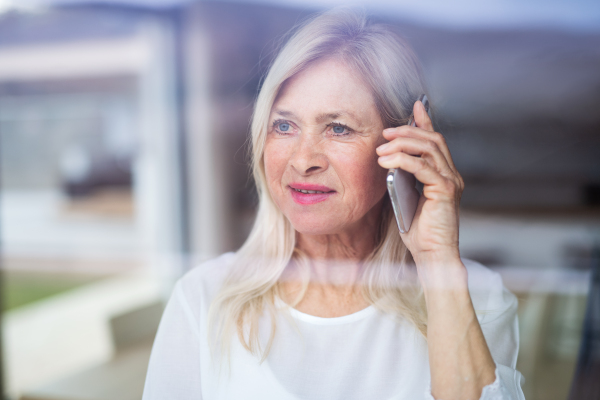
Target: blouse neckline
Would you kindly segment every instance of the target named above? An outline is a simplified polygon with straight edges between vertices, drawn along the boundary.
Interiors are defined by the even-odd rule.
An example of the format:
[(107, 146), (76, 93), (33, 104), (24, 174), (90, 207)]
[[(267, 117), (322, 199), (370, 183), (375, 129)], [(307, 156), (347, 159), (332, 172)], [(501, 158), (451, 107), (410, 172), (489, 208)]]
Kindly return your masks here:
[(361, 310), (354, 313), (338, 317), (320, 317), (304, 313), (290, 306), (277, 296), (276, 301), (276, 305), (280, 308), (287, 309), (290, 313), (291, 316), (301, 321), (317, 325), (339, 325), (358, 321), (368, 317), (376, 313), (377, 311), (373, 305), (371, 305)]

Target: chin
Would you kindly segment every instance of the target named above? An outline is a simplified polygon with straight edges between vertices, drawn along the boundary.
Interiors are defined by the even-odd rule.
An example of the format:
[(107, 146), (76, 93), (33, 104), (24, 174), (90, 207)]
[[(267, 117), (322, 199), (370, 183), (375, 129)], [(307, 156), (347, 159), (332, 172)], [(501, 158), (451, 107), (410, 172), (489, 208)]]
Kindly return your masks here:
[(330, 220), (332, 218), (320, 218), (316, 216), (307, 217), (299, 216), (291, 216), (293, 217), (288, 217), (288, 219), (296, 231), (302, 234), (309, 235), (321, 235), (334, 234), (340, 231), (340, 227), (339, 222)]

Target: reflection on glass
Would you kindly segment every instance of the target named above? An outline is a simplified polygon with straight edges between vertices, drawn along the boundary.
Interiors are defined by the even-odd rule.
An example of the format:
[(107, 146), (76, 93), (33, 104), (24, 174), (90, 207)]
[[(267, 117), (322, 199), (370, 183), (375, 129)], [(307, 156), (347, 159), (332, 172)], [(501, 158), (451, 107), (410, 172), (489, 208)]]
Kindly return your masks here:
[[(188, 3), (169, 8), (132, 8), (117, 2), (109, 8), (85, 5), (18, 10), (0, 6), (0, 157), (3, 294), (4, 387), (13, 398), (140, 398), (153, 336), (174, 281), (187, 268), (214, 259), (193, 272), (228, 259), (246, 240), (256, 217), (258, 200), (245, 151), (253, 103), (282, 35), (310, 13), (283, 5)], [(384, 15), (374, 12), (374, 19), (388, 23), (407, 40), (422, 62), (436, 120), (466, 185), (460, 212), (460, 256), (491, 268), (518, 300), (520, 350), (516, 367), (527, 378), (522, 387), (527, 399), (597, 398), (596, 374), (597, 303), (589, 269), (599, 259), (592, 251), (600, 233), (598, 163), (598, 32), (584, 23), (573, 29), (563, 17), (560, 29), (540, 22), (527, 22), (532, 13), (519, 13), (519, 20), (498, 16), (490, 30), (461, 20), (411, 19), (404, 9), (398, 15), (390, 7)], [(289, 387), (296, 371), (280, 359), (268, 359), (275, 381)], [(300, 321), (312, 316), (292, 307), (295, 298), (278, 303)], [(307, 359), (295, 361), (297, 365), (329, 365), (315, 352), (307, 352)], [(297, 333), (282, 320), (280, 335), (296, 346)], [(317, 396), (329, 393), (300, 383), (292, 390)], [(348, 353), (348, 357), (360, 361), (375, 342)], [(586, 21), (596, 14), (588, 4)], [(368, 310), (360, 318), (374, 318)], [(572, 13), (583, 10), (569, 4)]]

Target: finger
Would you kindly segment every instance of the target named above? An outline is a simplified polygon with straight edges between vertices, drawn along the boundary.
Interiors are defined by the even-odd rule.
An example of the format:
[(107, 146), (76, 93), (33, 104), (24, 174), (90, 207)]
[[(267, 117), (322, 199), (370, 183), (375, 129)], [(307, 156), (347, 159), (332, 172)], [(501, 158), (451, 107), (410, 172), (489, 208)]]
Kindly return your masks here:
[[(399, 168), (413, 174), (417, 180), (421, 182), (426, 186), (433, 186), (427, 192), (434, 193), (444, 194), (446, 199), (455, 199), (456, 189), (455, 183), (450, 179), (443, 176), (431, 166), (428, 162), (421, 158), (402, 153), (396, 153), (391, 155), (378, 158), (379, 165), (385, 168)], [(430, 190), (436, 188), (439, 190)]]
[(433, 127), (432, 122), (422, 102), (420, 101), (416, 101), (413, 107), (413, 111), (414, 119), (416, 126), (422, 129), (432, 132), (434, 131)]
[(448, 147), (443, 135), (434, 131), (430, 131), (417, 127), (411, 127), (407, 125), (403, 125), (395, 128), (389, 128), (382, 131), (384, 138), (390, 141), (399, 137), (410, 137), (433, 141), (438, 147), (446, 159), (447, 162), (451, 169), (457, 174), (459, 174), (454, 164)]
[(448, 163), (444, 155), (440, 150), (436, 143), (432, 141), (414, 138), (404, 137), (399, 137), (392, 141), (378, 147), (376, 151), (379, 156), (385, 156), (400, 152), (415, 156), (420, 156), (424, 158), (439, 171), (447, 175), (454, 175), (454, 172)]

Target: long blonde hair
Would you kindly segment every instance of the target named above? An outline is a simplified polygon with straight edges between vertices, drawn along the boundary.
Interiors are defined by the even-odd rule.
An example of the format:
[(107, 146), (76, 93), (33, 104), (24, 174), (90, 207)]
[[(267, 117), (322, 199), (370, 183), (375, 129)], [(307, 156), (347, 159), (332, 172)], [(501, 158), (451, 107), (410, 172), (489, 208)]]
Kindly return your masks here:
[[(296, 249), (295, 230), (271, 198), (265, 175), (263, 156), (271, 108), (282, 85), (291, 77), (318, 60), (333, 57), (341, 58), (362, 77), (373, 90), (376, 106), (386, 127), (405, 124), (412, 112), (413, 105), (420, 94), (426, 92), (418, 60), (409, 47), (386, 25), (370, 22), (363, 13), (344, 8), (338, 8), (320, 14), (301, 24), (278, 54), (265, 78), (256, 102), (251, 125), (252, 165), (259, 196), (259, 204), (255, 223), (247, 240), (237, 253), (221, 289), (211, 304), (208, 317), (212, 348), (220, 347), (222, 354), (228, 354), (231, 342), (236, 333), (244, 347), (264, 360), (267, 356), (276, 332), (275, 316), (280, 277), (292, 259), (301, 266), (308, 262)], [(367, 259), (362, 276), (362, 289), (365, 299), (381, 311), (411, 321), (421, 333), (425, 336), (427, 319), (422, 290), (410, 261), (411, 257), (400, 237), (389, 201), (386, 195), (376, 247)], [(259, 319), (265, 311), (271, 315), (271, 332), (266, 346), (261, 346), (259, 339)], [(304, 274), (304, 291), (308, 286), (308, 275)], [(302, 292), (296, 302), (301, 301)]]

